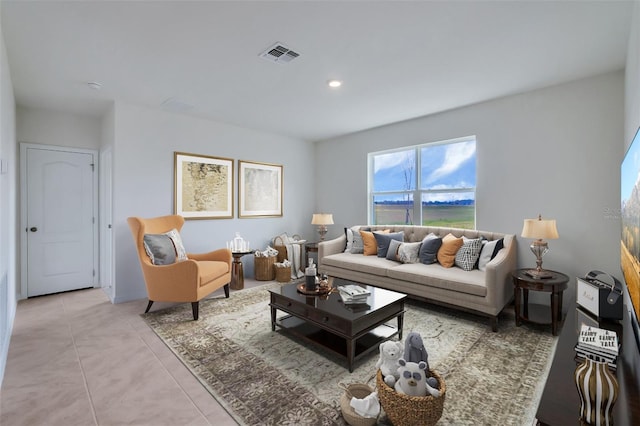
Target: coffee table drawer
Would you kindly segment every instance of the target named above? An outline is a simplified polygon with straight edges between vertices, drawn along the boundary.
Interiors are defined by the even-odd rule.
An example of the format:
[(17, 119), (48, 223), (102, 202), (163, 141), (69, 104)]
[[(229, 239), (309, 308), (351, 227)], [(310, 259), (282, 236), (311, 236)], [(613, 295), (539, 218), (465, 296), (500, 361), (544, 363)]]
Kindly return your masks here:
[(308, 319), (313, 322), (317, 324), (325, 326), (343, 334), (348, 334), (350, 327), (349, 322), (345, 320), (328, 314), (324, 312), (317, 311), (311, 310), (308, 314)]
[(305, 317), (308, 315), (308, 308), (304, 305), (299, 304), (279, 295), (272, 293), (272, 300), (271, 304), (277, 308), (291, 314), (298, 315)]

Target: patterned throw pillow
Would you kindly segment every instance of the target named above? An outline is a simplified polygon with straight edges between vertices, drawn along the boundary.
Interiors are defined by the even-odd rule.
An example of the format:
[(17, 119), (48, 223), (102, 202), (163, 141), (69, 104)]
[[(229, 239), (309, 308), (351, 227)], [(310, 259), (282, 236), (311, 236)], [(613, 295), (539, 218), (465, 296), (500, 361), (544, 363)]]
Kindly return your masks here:
[(352, 231), (353, 241), (352, 240), (351, 253), (354, 254), (362, 254), (364, 251), (364, 244), (363, 239), (359, 231)]
[(177, 261), (187, 260), (187, 255), (181, 237), (179, 233), (176, 229), (173, 229), (164, 234), (170, 238), (174, 245), (176, 253)]
[(471, 271), (474, 267), (479, 256), (482, 248), (482, 238), (474, 239), (470, 239), (463, 237), (463, 243), (461, 248), (456, 252), (454, 264), (466, 271)]
[(454, 266), (456, 254), (460, 248), (463, 244), (463, 239), (455, 237), (453, 234), (449, 233), (448, 235), (443, 238), (441, 247), (438, 251), (437, 256), (438, 261), (443, 267), (448, 268)]
[(402, 243), (398, 251), (398, 259), (403, 263), (419, 263), (419, 253), (422, 243), (423, 242), (415, 242), (413, 243)]

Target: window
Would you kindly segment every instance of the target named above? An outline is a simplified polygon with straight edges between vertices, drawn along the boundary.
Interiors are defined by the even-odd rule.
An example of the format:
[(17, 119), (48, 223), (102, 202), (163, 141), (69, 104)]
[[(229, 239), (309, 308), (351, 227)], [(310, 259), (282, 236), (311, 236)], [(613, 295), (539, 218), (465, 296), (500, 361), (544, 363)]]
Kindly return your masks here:
[(404, 224), (430, 226), (440, 226), (475, 229), (476, 152), (476, 140), (474, 136), (369, 154), (369, 215), (371, 224)]

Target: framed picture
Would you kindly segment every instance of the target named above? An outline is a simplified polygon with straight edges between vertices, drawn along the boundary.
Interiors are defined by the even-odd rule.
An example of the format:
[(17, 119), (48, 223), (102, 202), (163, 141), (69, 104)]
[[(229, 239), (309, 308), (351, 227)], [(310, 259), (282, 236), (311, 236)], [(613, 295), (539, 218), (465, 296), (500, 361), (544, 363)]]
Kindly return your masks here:
[(234, 214), (233, 208), (234, 204), (234, 163), (233, 159), (215, 157), (209, 156), (175, 152), (174, 157), (175, 177), (174, 208), (175, 214), (181, 215), (186, 219), (218, 219), (233, 218)]
[(238, 216), (241, 218), (279, 216), (283, 216), (283, 165), (277, 165), (243, 161), (239, 160), (239, 201)]

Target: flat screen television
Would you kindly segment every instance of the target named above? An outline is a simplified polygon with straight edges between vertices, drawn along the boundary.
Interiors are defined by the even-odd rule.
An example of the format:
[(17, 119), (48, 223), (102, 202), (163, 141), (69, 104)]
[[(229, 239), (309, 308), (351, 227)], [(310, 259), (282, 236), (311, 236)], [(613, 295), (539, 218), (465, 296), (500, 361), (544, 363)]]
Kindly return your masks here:
[(630, 320), (638, 347), (640, 348), (640, 329), (638, 320), (640, 316), (640, 129), (638, 129), (631, 144), (626, 153), (621, 166), (621, 267), (629, 298), (631, 301)]

